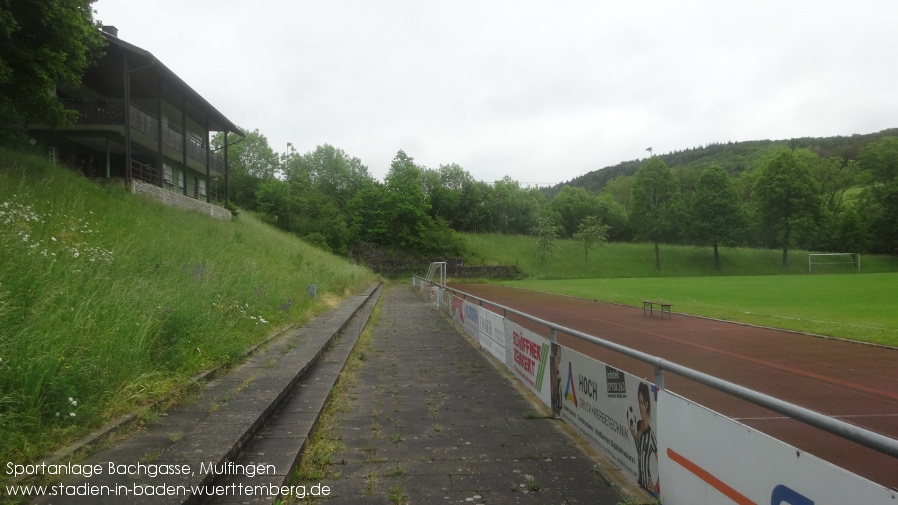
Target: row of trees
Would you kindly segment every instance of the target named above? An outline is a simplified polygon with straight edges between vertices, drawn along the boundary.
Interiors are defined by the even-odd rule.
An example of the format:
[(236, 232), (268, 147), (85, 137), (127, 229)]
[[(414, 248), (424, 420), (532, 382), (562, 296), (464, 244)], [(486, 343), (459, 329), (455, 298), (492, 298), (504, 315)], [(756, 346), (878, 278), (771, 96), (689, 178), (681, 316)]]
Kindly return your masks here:
[(642, 162), (634, 175), (620, 175), (608, 181), (598, 193), (567, 184), (548, 198), (537, 188), (525, 188), (509, 177), (491, 184), (477, 180), (456, 163), (434, 169), (421, 166), (402, 150), (397, 153), (383, 182), (374, 179), (360, 160), (328, 144), (307, 153), (276, 154), (257, 130), (233, 146), (229, 194), (238, 206), (259, 212), (277, 226), (296, 233), (325, 248), (345, 255), (357, 243), (372, 243), (382, 247), (423, 254), (461, 254), (461, 246), (453, 231), (525, 234), (581, 239), (587, 256), (590, 247), (604, 240), (653, 242), (660, 267), (660, 244), (677, 243), (713, 247), (716, 268), (720, 267), (720, 246), (780, 247), (784, 265), (791, 247), (825, 251), (894, 253), (898, 247), (898, 138), (887, 137), (860, 149), (856, 161), (822, 157), (807, 149), (773, 147), (747, 167), (727, 167), (716, 165), (676, 171), (656, 155)]
[(658, 158), (649, 159), (635, 174), (630, 194), (631, 204), (630, 222), (635, 231), (635, 238), (655, 243), (656, 261), (660, 267), (659, 243), (681, 242), (714, 247), (715, 269), (720, 267), (718, 245), (742, 245), (781, 248), (782, 265), (788, 265), (788, 250), (795, 246), (810, 250), (848, 252), (898, 252), (898, 197), (898, 138), (887, 137), (860, 149), (857, 160), (846, 161), (836, 157), (824, 158), (807, 149), (777, 148), (768, 153), (751, 169), (730, 177), (720, 166), (712, 165), (701, 172), (687, 200), (683, 198), (683, 189), (670, 169)]
[[(360, 160), (331, 145), (320, 146), (304, 155), (292, 150), (284, 154), (274, 153), (264, 136), (256, 130), (242, 140), (230, 138), (229, 196), (238, 207), (260, 212), (274, 225), (302, 236), (308, 241), (341, 254), (347, 254), (353, 245), (363, 243), (420, 254), (462, 254), (460, 242), (453, 231), (516, 233), (528, 234), (546, 201), (538, 189), (525, 189), (508, 177), (491, 185), (477, 180), (458, 165), (452, 164), (433, 169), (420, 166), (406, 152), (398, 151), (383, 182), (374, 179)], [(212, 141), (218, 147), (224, 140), (219, 136)]]
[[(719, 246), (741, 245), (782, 248), (784, 265), (791, 247), (830, 251), (898, 253), (898, 139), (891, 130), (865, 136), (717, 144), (622, 164), (586, 174), (569, 185), (544, 190), (525, 188), (509, 177), (491, 184), (476, 180), (460, 166), (452, 164), (433, 169), (417, 165), (409, 155), (399, 150), (383, 183), (373, 179), (359, 159), (327, 144), (307, 153), (276, 154), (257, 130), (242, 141), (228, 139), (234, 155), (228, 192), (238, 206), (260, 212), (274, 224), (339, 253), (347, 253), (353, 244), (364, 242), (420, 253), (452, 254), (460, 252), (453, 231), (543, 234), (582, 238), (586, 252), (597, 239), (584, 239), (601, 231), (600, 240), (642, 240), (654, 242), (660, 266), (659, 243), (689, 243), (714, 247), (715, 265), (719, 267)], [(21, 141), (21, 124), (27, 117), (61, 127), (70, 124), (73, 118), (46, 89), (56, 85), (76, 86), (84, 70), (102, 51), (104, 41), (92, 16), (91, 0), (19, 0), (0, 7), (0, 143)]]

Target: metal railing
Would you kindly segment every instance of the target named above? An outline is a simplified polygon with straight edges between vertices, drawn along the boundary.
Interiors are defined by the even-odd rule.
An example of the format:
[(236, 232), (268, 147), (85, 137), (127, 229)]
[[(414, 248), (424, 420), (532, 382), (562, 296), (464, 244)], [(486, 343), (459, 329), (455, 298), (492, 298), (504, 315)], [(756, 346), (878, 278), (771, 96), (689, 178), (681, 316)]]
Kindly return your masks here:
[[(898, 458), (898, 440), (770, 396), (676, 363), (596, 337), (574, 329), (568, 328), (497, 303), (439, 284), (428, 282), (428, 284), (457, 294), (466, 300), (471, 299), (477, 300), (481, 306), (485, 303), (503, 311), (506, 318), (511, 313), (530, 321), (547, 327), (552, 332), (552, 342), (556, 341), (556, 333), (560, 332), (648, 364), (654, 366), (655, 376), (655, 385), (664, 390), (664, 372), (668, 371), (677, 375), (786, 416), (895, 458)], [(413, 276), (420, 282), (426, 283), (421, 277)]]
[[(153, 166), (133, 160), (131, 162), (133, 178), (158, 187), (162, 176), (162, 188), (167, 191), (179, 194), (183, 194), (183, 179), (180, 179), (177, 187), (176, 187), (169, 174), (160, 174), (160, 171)], [(198, 195), (186, 194), (187, 197), (204, 200), (209, 192), (209, 202), (224, 205), (224, 199), (222, 193), (222, 186), (217, 178), (213, 178), (205, 187), (198, 188)]]
[(155, 167), (132, 160), (131, 161), (132, 178), (154, 185), (158, 185), (160, 173)]
[[(124, 125), (124, 100), (116, 99), (83, 100), (73, 99), (65, 99), (61, 101), (66, 109), (78, 112), (77, 124), (86, 125)], [(130, 107), (130, 126), (136, 130), (147, 135), (154, 140), (159, 140), (159, 125), (157, 117), (132, 103)], [(183, 152), (184, 136), (180, 130), (169, 124), (163, 124), (162, 139), (164, 145), (173, 149), (179, 153)], [(202, 138), (188, 134), (186, 145), (188, 157), (206, 165), (207, 151)], [(222, 175), (226, 174), (226, 166), (222, 157), (213, 152), (208, 152), (210, 169)]]

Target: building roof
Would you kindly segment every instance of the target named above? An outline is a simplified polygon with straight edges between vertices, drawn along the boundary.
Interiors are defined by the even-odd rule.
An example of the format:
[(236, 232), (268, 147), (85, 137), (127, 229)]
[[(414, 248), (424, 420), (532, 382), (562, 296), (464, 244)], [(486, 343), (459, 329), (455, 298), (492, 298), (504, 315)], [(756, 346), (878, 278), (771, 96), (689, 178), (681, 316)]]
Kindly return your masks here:
[[(156, 98), (159, 92), (158, 83), (163, 82), (162, 91), (163, 97), (176, 106), (180, 98), (186, 98), (190, 109), (209, 119), (211, 131), (224, 131), (246, 137), (245, 133), (236, 125), (150, 52), (118, 38), (116, 29), (105, 26), (103, 33), (109, 44), (106, 57), (109, 57), (111, 52), (120, 52), (125, 55), (131, 77), (131, 94), (133, 98)], [(110, 51), (111, 47), (119, 51)]]

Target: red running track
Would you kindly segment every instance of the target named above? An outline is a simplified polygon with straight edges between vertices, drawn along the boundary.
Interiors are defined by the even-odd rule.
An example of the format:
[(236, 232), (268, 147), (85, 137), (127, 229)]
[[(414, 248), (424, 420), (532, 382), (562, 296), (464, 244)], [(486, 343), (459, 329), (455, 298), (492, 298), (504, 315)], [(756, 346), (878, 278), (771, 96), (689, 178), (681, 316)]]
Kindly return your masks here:
[[(882, 434), (898, 440), (898, 349), (819, 337), (677, 314), (662, 321), (657, 311), (652, 318), (639, 308), (487, 284), (452, 283), (450, 287), (572, 329), (639, 350)], [(666, 387), (711, 409), (880, 484), (898, 489), (898, 460), (668, 372), (665, 377)], [(654, 378), (653, 367), (560, 333), (559, 343), (650, 381)], [(547, 330), (512, 315), (513, 321), (546, 336)]]

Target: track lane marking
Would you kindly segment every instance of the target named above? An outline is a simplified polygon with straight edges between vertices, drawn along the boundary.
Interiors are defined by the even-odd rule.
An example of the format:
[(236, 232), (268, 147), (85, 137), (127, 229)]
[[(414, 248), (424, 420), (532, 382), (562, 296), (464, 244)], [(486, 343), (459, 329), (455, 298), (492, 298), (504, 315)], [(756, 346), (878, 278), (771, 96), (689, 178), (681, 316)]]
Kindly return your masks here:
[(717, 354), (752, 363), (765, 367), (844, 387), (850, 390), (861, 391), (892, 400), (898, 401), (898, 394), (889, 391), (844, 380), (789, 366), (783, 365), (733, 352), (700, 344), (694, 342), (664, 335), (625, 324), (611, 322), (593, 317), (579, 312), (572, 311), (557, 307), (549, 307), (543, 310), (554, 311), (566, 314), (575, 315), (579, 318), (586, 317), (605, 324), (618, 327), (664, 340), (700, 349), (713, 354)]

